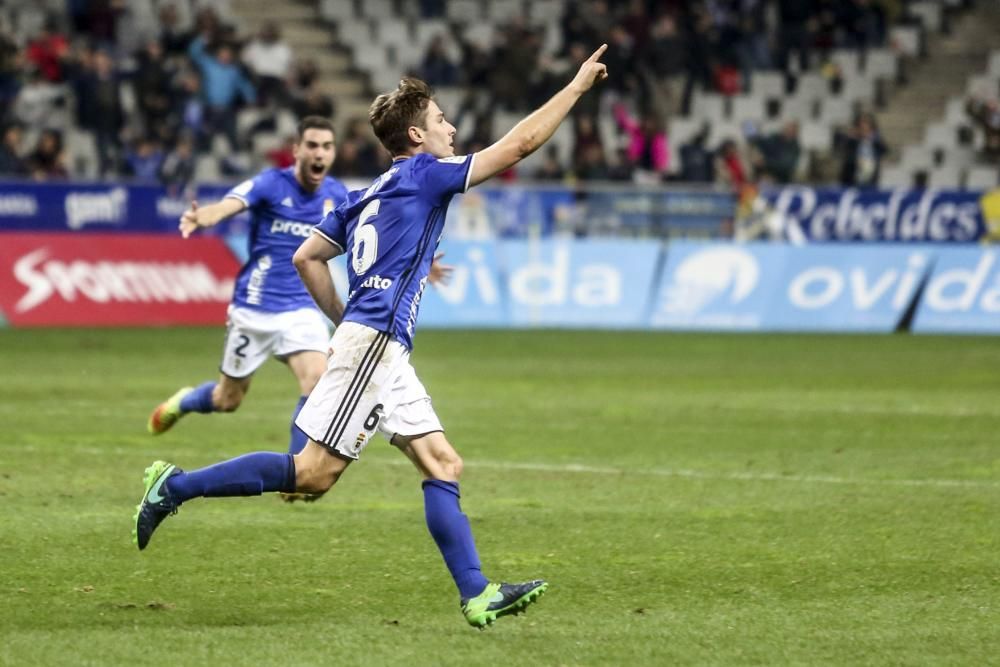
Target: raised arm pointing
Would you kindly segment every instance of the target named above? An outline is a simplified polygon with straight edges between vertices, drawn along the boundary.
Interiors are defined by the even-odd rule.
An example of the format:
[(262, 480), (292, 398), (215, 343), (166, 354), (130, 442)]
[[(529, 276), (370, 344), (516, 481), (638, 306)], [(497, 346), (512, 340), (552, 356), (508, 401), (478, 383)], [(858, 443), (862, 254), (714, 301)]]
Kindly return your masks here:
[(598, 81), (606, 79), (608, 75), (607, 68), (599, 60), (607, 48), (607, 44), (602, 44), (581, 66), (576, 75), (568, 85), (557, 93), (541, 107), (523, 119), (500, 140), (475, 155), (469, 185), (476, 185), (509, 168), (542, 146), (552, 135), (580, 97)]

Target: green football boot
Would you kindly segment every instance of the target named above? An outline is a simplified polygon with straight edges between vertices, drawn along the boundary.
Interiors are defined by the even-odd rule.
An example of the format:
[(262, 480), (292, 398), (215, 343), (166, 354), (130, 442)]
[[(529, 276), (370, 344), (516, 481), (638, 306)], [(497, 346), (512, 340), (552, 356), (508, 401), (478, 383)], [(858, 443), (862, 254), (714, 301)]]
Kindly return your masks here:
[(163, 433), (170, 429), (184, 414), (181, 410), (180, 403), (187, 394), (194, 389), (191, 387), (185, 387), (180, 389), (164, 402), (157, 406), (150, 416), (147, 425), (148, 432), (153, 435), (158, 435)]
[(168, 478), (181, 472), (175, 465), (162, 461), (156, 461), (145, 470), (144, 481), (144, 494), (140, 503), (136, 508), (134, 519), (135, 524), (132, 533), (133, 542), (138, 546), (139, 550), (145, 549), (148, 544), (152, 534), (161, 522), (168, 516), (176, 513), (180, 504), (170, 497), (165, 482)]
[(543, 580), (535, 580), (519, 584), (491, 583), (478, 596), (461, 601), (462, 612), (470, 625), (481, 629), (493, 623), (497, 618), (510, 614), (518, 614), (525, 610), (527, 606), (538, 599), (548, 589), (548, 583)]

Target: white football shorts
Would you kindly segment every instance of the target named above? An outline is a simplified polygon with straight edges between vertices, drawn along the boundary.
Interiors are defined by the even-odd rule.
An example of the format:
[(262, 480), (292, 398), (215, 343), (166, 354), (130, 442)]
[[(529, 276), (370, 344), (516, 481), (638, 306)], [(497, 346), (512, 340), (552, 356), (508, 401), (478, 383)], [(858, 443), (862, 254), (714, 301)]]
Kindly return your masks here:
[(426, 391), (409, 362), (410, 352), (387, 334), (354, 322), (344, 322), (336, 330), (330, 342), (331, 351), (326, 370), (297, 417), (296, 425), (312, 439), (343, 457), (355, 460), (378, 430), (390, 441), (393, 435), (412, 436), (443, 430)]
[(315, 308), (304, 308), (287, 312), (273, 313), (238, 307), (230, 306), (227, 315), (227, 331), (224, 351), (220, 371), (226, 375), (235, 378), (243, 378), (251, 375), (272, 355), (283, 358), (300, 351), (315, 351), (327, 353), (330, 332), (326, 318)]

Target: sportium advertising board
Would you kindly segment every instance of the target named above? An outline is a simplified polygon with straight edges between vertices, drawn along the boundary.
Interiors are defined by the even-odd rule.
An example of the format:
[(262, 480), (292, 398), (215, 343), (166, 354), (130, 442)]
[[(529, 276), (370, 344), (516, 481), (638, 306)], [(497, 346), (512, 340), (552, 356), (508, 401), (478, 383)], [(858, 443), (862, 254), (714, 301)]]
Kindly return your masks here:
[(0, 310), (12, 326), (105, 326), (203, 324), (223, 324), (239, 265), (222, 240), (210, 237), (183, 239), (178, 236), (157, 234), (36, 234), (0, 233)]

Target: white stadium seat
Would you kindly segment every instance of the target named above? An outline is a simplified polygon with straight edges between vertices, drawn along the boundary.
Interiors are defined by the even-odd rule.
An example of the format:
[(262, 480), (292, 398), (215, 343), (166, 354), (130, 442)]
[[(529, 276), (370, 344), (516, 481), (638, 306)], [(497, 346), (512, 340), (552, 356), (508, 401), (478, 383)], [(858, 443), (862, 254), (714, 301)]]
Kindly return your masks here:
[(997, 167), (977, 166), (969, 169), (967, 174), (966, 187), (970, 189), (991, 189), (997, 187), (1000, 182), (1000, 174)]
[(962, 176), (962, 172), (961, 168), (953, 164), (944, 164), (928, 171), (928, 178), (927, 183), (928, 187), (947, 189), (956, 189), (961, 187)]
[(884, 188), (907, 188), (913, 186), (913, 175), (908, 169), (897, 166), (884, 166), (880, 172), (880, 180), (879, 185)]
[(756, 71), (751, 74), (750, 91), (754, 96), (766, 99), (780, 99), (784, 97), (785, 93), (785, 79), (784, 74), (777, 72), (770, 72)]

